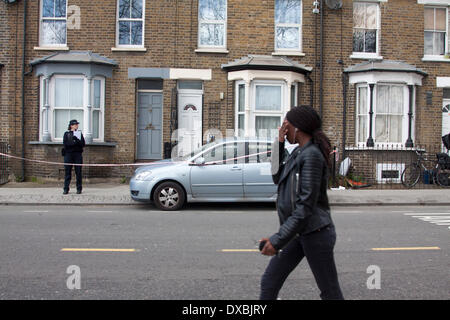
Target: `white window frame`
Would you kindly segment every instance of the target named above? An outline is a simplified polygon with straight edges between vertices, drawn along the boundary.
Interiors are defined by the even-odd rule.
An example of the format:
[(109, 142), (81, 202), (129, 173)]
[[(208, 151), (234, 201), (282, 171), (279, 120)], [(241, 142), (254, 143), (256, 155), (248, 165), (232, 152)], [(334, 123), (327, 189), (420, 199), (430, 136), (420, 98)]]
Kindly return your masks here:
[[(366, 115), (367, 127), (369, 127), (369, 121), (370, 99), (370, 89), (368, 84), (359, 84), (355, 86), (356, 90), (356, 106), (355, 110), (356, 112), (355, 117), (356, 115), (355, 136), (355, 141), (356, 141), (358, 145), (362, 145), (366, 143), (367, 138), (366, 141), (359, 141), (359, 121), (360, 115), (362, 115), (359, 110), (360, 110), (360, 104), (359, 106), (360, 96), (360, 88), (366, 88), (366, 91), (369, 92), (366, 97), (366, 101), (367, 105), (366, 107), (367, 111), (368, 111)], [(369, 130), (368, 128), (366, 131), (366, 137), (368, 136)]]
[[(83, 104), (81, 110), (83, 110), (83, 134), (86, 135), (88, 123), (88, 86), (88, 79), (83, 75), (58, 74), (52, 76), (49, 80), (49, 87), (48, 91), (49, 93), (48, 102), (49, 100), (48, 129), (53, 142), (62, 142), (64, 137), (58, 138), (55, 137), (55, 118), (54, 114), (55, 110), (71, 110), (75, 108), (61, 107), (55, 108), (55, 101), (56, 97), (55, 92), (55, 85), (56, 79), (83, 79)], [(103, 77), (97, 76), (92, 78), (91, 87), (92, 85), (91, 93), (93, 98), (94, 92), (94, 80), (101, 80), (101, 87), (99, 127), (99, 138), (92, 140), (95, 142), (104, 142), (105, 96), (105, 78)], [(44, 100), (43, 98), (44, 94), (43, 90), (44, 86), (44, 77), (40, 76), (40, 109), (39, 116), (40, 140), (42, 141), (43, 134), (44, 108)], [(92, 104), (90, 120), (93, 121), (93, 113), (94, 107)]]
[[(245, 81), (241, 81), (236, 81), (235, 86), (235, 131), (238, 131), (239, 129), (239, 115), (242, 115), (244, 118), (244, 128), (241, 128), (241, 130), (245, 130), (245, 104)], [(243, 111), (239, 111), (239, 88), (241, 85), (244, 86), (244, 106)]]
[[(93, 116), (94, 110), (98, 109), (100, 113), (99, 118), (99, 136), (98, 138), (93, 138), (94, 143), (95, 142), (104, 142), (104, 134), (105, 112), (105, 90), (106, 90), (105, 86), (106, 82), (104, 77), (97, 76), (92, 78), (91, 90), (92, 98), (91, 120), (92, 122), (92, 136), (94, 137), (93, 127)], [(94, 82), (96, 80), (100, 80), (100, 107), (99, 109), (94, 107), (94, 91), (95, 87)]]
[[(285, 114), (285, 107), (284, 109), (286, 98), (285, 94), (286, 92), (286, 82), (281, 80), (280, 81), (266, 80), (254, 80), (251, 85), (250, 96), (251, 97), (250, 102), (251, 107), (250, 110), (250, 116), (249, 127), (253, 129), (256, 136), (256, 117), (259, 116), (263, 117), (280, 116), (280, 125), (281, 127)], [(280, 110), (256, 110), (256, 86), (269, 86), (280, 87), (281, 93)], [(290, 99), (290, 93), (289, 96)]]
[[(280, 127), (282, 123), (285, 116), (285, 102), (287, 98), (286, 95), (286, 89), (287, 85), (285, 81), (281, 80), (253, 80), (249, 87), (249, 97), (250, 109), (249, 128), (250, 132), (256, 134), (256, 116), (280, 116)], [(280, 87), (281, 93), (281, 107), (279, 111), (277, 110), (272, 111), (268, 110), (256, 110), (256, 88), (258, 85), (267, 86), (275, 86)], [(235, 98), (235, 132), (238, 132), (238, 115), (240, 114), (244, 115), (244, 125), (245, 123), (245, 117), (247, 116), (245, 110), (245, 105), (243, 112), (238, 112), (239, 93), (238, 89), (240, 85), (244, 84), (245, 86), (245, 81), (236, 81)], [(245, 135), (245, 127), (242, 129)], [(288, 99), (290, 100), (290, 90)]]
[[(142, 18), (119, 18), (120, 0), (116, 0), (116, 5), (116, 48), (131, 49), (143, 49), (145, 46), (145, 16), (146, 4), (146, 0), (142, 0)], [(119, 26), (121, 21), (133, 22), (142, 22), (142, 44), (140, 45), (135, 45), (127, 44), (129, 45), (119, 44), (120, 32), (120, 28)], [(131, 28), (130, 31), (131, 33)]]
[[(446, 11), (446, 28), (445, 35), (444, 40), (445, 38), (444, 50), (444, 54), (442, 55), (426, 55), (425, 52), (425, 32), (431, 30), (425, 30), (424, 28), (424, 53), (423, 60), (439, 60), (444, 58), (445, 54), (449, 52), (449, 45), (448, 41), (449, 31), (449, 10), (447, 6), (437, 6), (427, 5), (423, 8), (426, 9), (445, 9)], [(434, 30), (430, 32), (436, 32)]]
[(289, 91), (289, 101), (291, 105), (289, 106), (298, 106), (298, 82), (295, 82), (291, 84), (291, 88), (288, 89), (291, 90), (293, 85), (294, 89), (294, 101), (292, 101), (291, 96), (291, 91)]
[[(372, 137), (374, 140), (375, 147), (378, 148), (389, 145), (395, 147), (400, 147), (404, 145), (408, 137), (409, 115), (409, 92), (408, 85), (404, 83), (392, 82), (377, 82), (374, 87), (373, 96), (373, 106), (372, 129)], [(399, 86), (403, 87), (403, 102), (402, 125), (402, 137), (401, 142), (380, 142), (376, 141), (376, 137), (377, 95), (377, 90), (379, 85), (395, 86)], [(369, 119), (370, 105), (370, 88), (368, 83), (360, 83), (355, 86), (356, 90), (356, 98), (355, 113), (356, 117), (355, 122), (355, 139), (357, 147), (365, 147), (367, 141), (359, 141), (359, 107), (358, 103), (359, 99), (359, 87), (367, 87), (367, 105), (368, 117), (366, 137), (369, 137), (370, 129)], [(412, 127), (411, 137), (414, 142), (415, 140), (415, 104), (416, 90), (414, 87), (413, 94), (413, 114), (411, 127)]]
[[(300, 24), (276, 23), (275, 18), (275, 8), (274, 11), (274, 47), (275, 53), (281, 52), (290, 53), (301, 53), (302, 51), (302, 35), (303, 13), (303, 0), (300, 0)], [(299, 32), (299, 41), (298, 48), (278, 48), (277, 45), (276, 33), (277, 27), (289, 27), (298, 28)], [(277, 0), (275, 0), (276, 3)]]
[[(67, 29), (67, 16), (68, 4), (68, 0), (66, 0), (66, 11), (65, 9), (66, 16), (64, 17), (54, 17), (50, 18), (48, 17), (43, 17), (43, 4), (44, 0), (40, 0), (40, 4), (39, 29), (39, 46), (41, 47), (58, 48), (66, 48), (67, 46), (67, 36), (68, 38)], [(65, 21), (66, 23), (66, 42), (63, 44), (45, 44), (43, 40), (44, 39), (43, 34), (43, 20)]]
[[(375, 0), (371, 1), (363, 0), (353, 1), (352, 15), (354, 11), (354, 3), (369, 4), (373, 4), (377, 5), (377, 21), (376, 34), (377, 32), (376, 39), (376, 53), (362, 52), (353, 52), (353, 35), (352, 38), (352, 53), (350, 58), (355, 59), (368, 59), (381, 60), (384, 58), (380, 55), (380, 51), (381, 45), (380, 47), (381, 22), (381, 18), (380, 1)], [(352, 33), (355, 28), (352, 20)]]
[[(228, 9), (228, 0), (225, 0), (225, 16), (224, 20), (201, 20), (200, 17), (200, 6), (198, 6), (198, 28), (197, 47), (200, 49), (226, 49), (227, 47), (227, 31)], [(206, 45), (202, 45), (201, 43), (200, 36), (200, 32), (201, 26), (203, 23), (212, 24), (223, 24), (224, 26), (224, 35), (223, 44), (222, 46)]]

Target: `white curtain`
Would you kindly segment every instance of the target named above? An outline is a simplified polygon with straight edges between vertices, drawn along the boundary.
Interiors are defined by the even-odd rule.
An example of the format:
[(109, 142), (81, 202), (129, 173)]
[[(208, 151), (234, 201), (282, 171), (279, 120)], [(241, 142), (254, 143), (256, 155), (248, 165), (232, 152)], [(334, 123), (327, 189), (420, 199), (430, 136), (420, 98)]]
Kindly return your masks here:
[(390, 112), (389, 137), (389, 142), (402, 143), (402, 124), (404, 100), (403, 99), (403, 92), (404, 86), (390, 86)]
[(375, 123), (375, 138), (376, 142), (393, 143), (402, 143), (402, 130), (403, 108), (404, 101), (403, 96), (403, 86), (378, 85), (376, 90), (377, 90), (376, 116)]
[[(80, 123), (79, 130), (83, 130), (83, 108), (84, 104), (83, 102), (84, 92), (83, 87), (84, 83), (84, 79), (71, 79), (55, 78), (55, 108), (67, 108), (65, 109), (55, 109), (54, 114), (55, 138), (62, 138), (65, 131), (67, 131), (69, 120), (76, 119)], [(73, 109), (66, 109), (71, 108)]]
[(66, 79), (56, 78), (55, 83), (55, 107), (76, 107), (83, 108), (83, 87), (84, 79)]
[(54, 114), (55, 116), (55, 138), (63, 138), (64, 132), (67, 131), (69, 122), (70, 120), (75, 119), (79, 121), (77, 122), (80, 122), (79, 126), (79, 130), (83, 131), (83, 110), (77, 110), (59, 109), (61, 110), (56, 109)]
[(368, 91), (367, 87), (360, 87), (359, 90), (358, 94), (359, 98), (358, 105), (358, 142), (366, 142), (367, 138), (367, 130), (368, 114), (368, 110), (367, 97)]
[(281, 86), (272, 86), (256, 85), (256, 100), (255, 109), (258, 110), (275, 110), (273, 111), (281, 110)]
[(255, 119), (255, 127), (257, 136), (272, 138), (274, 137), (277, 129), (281, 124), (281, 117), (275, 116), (256, 116)]

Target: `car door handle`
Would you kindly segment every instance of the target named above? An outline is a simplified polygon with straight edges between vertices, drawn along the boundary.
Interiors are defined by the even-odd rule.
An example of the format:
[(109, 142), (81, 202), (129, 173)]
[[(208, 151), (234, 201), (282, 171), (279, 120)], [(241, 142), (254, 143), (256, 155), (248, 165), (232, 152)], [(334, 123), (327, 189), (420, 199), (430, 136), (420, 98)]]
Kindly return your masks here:
[(232, 166), (231, 171), (240, 171), (243, 169), (239, 167), (233, 167)]

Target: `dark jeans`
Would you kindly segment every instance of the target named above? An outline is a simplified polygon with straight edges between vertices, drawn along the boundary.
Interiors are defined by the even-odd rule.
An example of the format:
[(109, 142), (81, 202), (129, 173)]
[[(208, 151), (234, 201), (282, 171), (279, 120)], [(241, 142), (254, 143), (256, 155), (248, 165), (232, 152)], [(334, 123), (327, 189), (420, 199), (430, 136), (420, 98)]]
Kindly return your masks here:
[[(72, 167), (75, 167), (76, 180), (76, 184), (77, 190), (82, 190), (82, 166), (65, 165), (65, 173), (64, 190), (69, 190), (71, 180), (72, 176)], [(65, 156), (64, 157), (64, 162), (67, 163), (83, 164), (82, 158), (82, 154), (79, 152), (66, 152)]]
[(336, 240), (336, 234), (334, 226), (328, 226), (328, 227), (306, 235), (301, 235), (293, 240), (277, 255), (272, 258), (265, 272), (262, 277), (260, 299), (263, 300), (275, 300), (281, 288), (289, 274), (291, 273), (305, 256), (311, 269), (317, 284), (320, 290), (320, 295), (321, 299), (326, 300), (330, 299), (337, 300), (344, 299), (339, 284), (334, 258), (333, 251)]

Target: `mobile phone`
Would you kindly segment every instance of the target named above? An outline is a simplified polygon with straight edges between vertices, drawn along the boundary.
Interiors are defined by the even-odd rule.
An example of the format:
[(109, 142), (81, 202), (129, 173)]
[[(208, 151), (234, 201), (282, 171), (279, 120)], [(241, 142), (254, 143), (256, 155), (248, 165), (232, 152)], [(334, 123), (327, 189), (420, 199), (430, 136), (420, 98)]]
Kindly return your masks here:
[(260, 240), (259, 247), (259, 251), (262, 251), (267, 241), (265, 240), (261, 241)]

